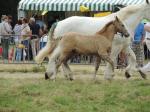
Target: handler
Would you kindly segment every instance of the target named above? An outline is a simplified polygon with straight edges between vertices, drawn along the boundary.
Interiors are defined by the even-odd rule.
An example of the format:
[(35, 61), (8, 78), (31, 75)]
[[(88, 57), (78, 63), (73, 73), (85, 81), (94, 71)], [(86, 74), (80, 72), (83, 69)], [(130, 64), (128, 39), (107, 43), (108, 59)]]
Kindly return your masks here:
[[(144, 28), (146, 32), (145, 39), (146, 45), (150, 52), (150, 22), (149, 22), (145, 24)], [(150, 75), (150, 62), (149, 60), (148, 64), (144, 65), (141, 69), (141, 71), (148, 74), (149, 73)]]

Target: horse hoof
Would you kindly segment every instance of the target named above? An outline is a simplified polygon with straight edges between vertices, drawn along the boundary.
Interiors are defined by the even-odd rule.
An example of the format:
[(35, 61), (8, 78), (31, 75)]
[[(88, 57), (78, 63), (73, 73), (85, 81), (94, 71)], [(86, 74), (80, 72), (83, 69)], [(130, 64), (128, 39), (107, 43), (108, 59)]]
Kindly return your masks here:
[(140, 69), (139, 72), (142, 78), (145, 79), (146, 79), (146, 75), (147, 74), (143, 73)]
[(131, 77), (131, 75), (127, 72), (125, 72), (125, 76), (127, 79)]
[(71, 78), (70, 77), (70, 81), (73, 81), (75, 79)]
[(46, 71), (45, 76), (45, 80), (48, 80), (49, 79), (48, 74)]

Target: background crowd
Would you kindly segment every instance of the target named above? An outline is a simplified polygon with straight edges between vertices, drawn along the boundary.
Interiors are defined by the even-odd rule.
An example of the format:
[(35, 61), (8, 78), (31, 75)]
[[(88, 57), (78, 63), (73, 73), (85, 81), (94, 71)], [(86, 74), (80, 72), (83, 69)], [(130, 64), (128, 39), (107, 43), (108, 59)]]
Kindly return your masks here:
[(12, 16), (8, 16), (4, 15), (1, 17), (0, 30), (0, 35), (2, 50), (1, 49), (2, 57), (4, 63), (8, 63), (10, 60), (14, 60), (19, 62), (22, 61), (29, 60), (33, 60), (39, 50), (43, 47), (44, 47), (47, 41), (47, 36), (48, 30), (46, 25), (38, 16), (32, 17), (28, 20), (27, 18), (19, 18), (16, 24), (13, 26)]

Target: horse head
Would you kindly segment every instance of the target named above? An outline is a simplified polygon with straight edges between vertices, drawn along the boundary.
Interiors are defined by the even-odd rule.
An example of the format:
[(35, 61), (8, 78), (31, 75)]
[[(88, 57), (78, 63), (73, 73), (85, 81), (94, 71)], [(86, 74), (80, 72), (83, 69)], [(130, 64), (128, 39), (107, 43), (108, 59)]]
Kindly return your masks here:
[(143, 15), (144, 13), (144, 18), (150, 19), (150, 1), (148, 0), (146, 0), (146, 4), (144, 8), (144, 9), (143, 13), (144, 11)]
[(146, 3), (149, 4), (149, 0), (146, 0)]
[(114, 22), (114, 24), (116, 28), (116, 32), (118, 32), (122, 34), (123, 36), (128, 37), (129, 37), (129, 34), (125, 26), (116, 15)]

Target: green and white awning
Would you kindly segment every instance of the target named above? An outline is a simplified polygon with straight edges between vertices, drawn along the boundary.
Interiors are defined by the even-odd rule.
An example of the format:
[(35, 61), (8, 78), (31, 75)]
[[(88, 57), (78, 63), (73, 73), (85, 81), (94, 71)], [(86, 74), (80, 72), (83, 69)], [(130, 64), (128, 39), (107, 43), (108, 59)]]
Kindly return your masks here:
[(80, 6), (82, 5), (89, 8), (90, 11), (111, 11), (113, 9), (114, 5), (123, 5), (127, 6), (125, 5), (136, 4), (140, 4), (145, 2), (145, 0), (21, 0), (19, 3), (19, 10), (37, 10), (41, 11), (45, 10), (50, 11), (78, 11), (80, 10)]

